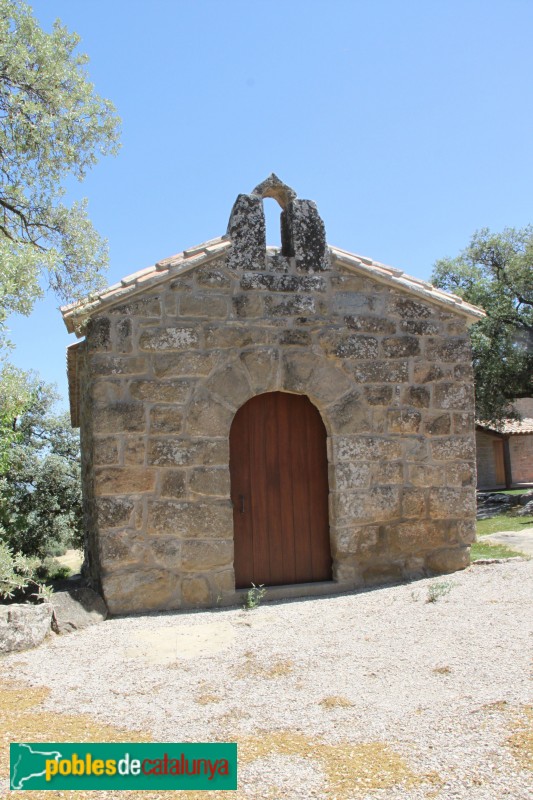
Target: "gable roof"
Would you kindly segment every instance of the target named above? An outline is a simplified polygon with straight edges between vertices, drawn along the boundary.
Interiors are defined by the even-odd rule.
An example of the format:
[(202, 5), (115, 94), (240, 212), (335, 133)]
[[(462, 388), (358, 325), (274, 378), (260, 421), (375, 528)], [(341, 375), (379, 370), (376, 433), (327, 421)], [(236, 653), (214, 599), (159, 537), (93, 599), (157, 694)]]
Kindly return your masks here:
[[(115, 304), (183, 274), (190, 270), (207, 264), (227, 251), (232, 243), (228, 235), (210, 240), (158, 262), (154, 265), (131, 274), (100, 292), (94, 293), (75, 303), (60, 308), (68, 331), (76, 333), (79, 337), (83, 335), (83, 326), (89, 318), (104, 311)], [(333, 262), (350, 270), (357, 274), (363, 274), (379, 282), (409, 293), (445, 308), (467, 318), (471, 324), (485, 316), (485, 311), (468, 303), (458, 296), (446, 292), (425, 281), (410, 276), (401, 270), (333, 246), (328, 246)], [(267, 247), (267, 251), (273, 253), (280, 252), (280, 248)]]

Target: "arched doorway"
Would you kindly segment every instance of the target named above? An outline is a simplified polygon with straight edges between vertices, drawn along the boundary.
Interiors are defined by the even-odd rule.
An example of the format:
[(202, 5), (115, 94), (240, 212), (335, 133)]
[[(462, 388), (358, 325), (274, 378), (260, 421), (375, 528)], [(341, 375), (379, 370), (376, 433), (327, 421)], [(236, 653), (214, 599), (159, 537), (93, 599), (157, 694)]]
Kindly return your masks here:
[(251, 584), (280, 585), (332, 580), (328, 506), (328, 471), (325, 428), (318, 411), (306, 396), (277, 392), (254, 396), (237, 411), (230, 430), (230, 465), (234, 526), (234, 561), (236, 588), (248, 588)]

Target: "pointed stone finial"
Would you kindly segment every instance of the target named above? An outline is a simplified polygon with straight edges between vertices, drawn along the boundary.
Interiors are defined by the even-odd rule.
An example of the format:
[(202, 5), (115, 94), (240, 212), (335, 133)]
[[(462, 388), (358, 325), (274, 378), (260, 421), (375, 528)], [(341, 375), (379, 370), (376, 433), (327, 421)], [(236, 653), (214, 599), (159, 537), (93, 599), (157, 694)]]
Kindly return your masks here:
[(290, 187), (284, 183), (273, 173), (268, 177), (253, 190), (251, 194), (260, 196), (262, 198), (271, 198), (275, 199), (284, 211), (288, 206), (297, 196), (296, 192)]

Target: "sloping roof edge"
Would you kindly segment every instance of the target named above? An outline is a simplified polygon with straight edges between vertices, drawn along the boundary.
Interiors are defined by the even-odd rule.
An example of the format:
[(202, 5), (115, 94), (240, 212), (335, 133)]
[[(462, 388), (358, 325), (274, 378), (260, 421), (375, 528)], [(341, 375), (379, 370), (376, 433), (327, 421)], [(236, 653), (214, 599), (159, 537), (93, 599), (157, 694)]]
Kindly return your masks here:
[[(231, 245), (231, 240), (226, 235), (211, 240), (158, 262), (154, 265), (126, 276), (122, 280), (100, 292), (91, 295), (75, 303), (60, 308), (68, 331), (82, 336), (84, 323), (94, 314), (145, 290), (185, 273), (194, 268), (206, 264), (226, 251)], [(328, 247), (333, 258), (338, 264), (363, 274), (381, 283), (390, 285), (429, 301), (463, 316), (473, 323), (484, 317), (485, 313), (482, 309), (465, 302), (462, 298), (439, 289), (428, 282), (410, 276), (401, 270), (333, 246)], [(267, 247), (267, 251), (274, 252), (280, 248)]]
[(533, 418), (524, 417), (520, 420), (516, 420), (508, 419), (503, 422), (501, 427), (497, 428), (489, 423), (480, 422), (476, 422), (476, 427), (486, 432), (502, 435), (516, 435), (533, 434)]

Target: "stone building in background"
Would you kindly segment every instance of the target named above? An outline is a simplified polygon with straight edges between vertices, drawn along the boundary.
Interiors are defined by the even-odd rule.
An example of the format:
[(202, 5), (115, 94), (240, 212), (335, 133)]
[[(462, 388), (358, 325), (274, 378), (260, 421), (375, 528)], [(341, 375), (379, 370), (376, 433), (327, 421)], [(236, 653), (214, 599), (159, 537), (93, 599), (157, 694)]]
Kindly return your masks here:
[[(273, 175), (251, 193), (239, 195), (232, 210), (227, 233), (127, 277), (97, 296), (61, 309), (68, 329), (84, 339), (67, 349), (72, 421), (81, 428), (88, 575), (100, 588), (112, 613), (207, 606), (234, 602), (252, 583), (268, 585), (270, 597), (324, 593), (460, 569), (467, 565), (475, 528), (475, 485), (474, 392), (468, 329), (484, 312), (396, 269), (327, 245), (323, 223), (313, 202), (301, 199)], [(281, 207), (281, 248), (266, 247), (263, 200), (273, 196)]]

